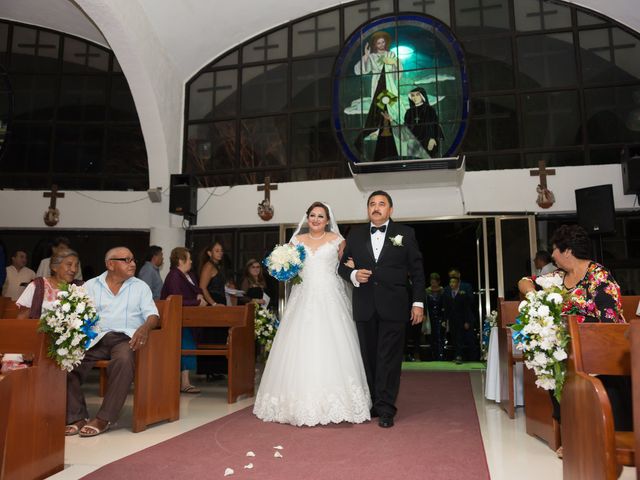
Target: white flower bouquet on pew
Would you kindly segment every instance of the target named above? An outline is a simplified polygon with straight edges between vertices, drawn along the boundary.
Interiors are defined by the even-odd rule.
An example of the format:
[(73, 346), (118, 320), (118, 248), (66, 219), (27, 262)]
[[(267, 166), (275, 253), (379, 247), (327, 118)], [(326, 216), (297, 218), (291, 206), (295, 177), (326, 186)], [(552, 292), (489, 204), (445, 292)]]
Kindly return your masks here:
[(560, 401), (566, 373), (566, 361), (567, 355), (566, 348), (569, 341), (569, 336), (562, 316), (563, 295), (558, 283), (553, 279), (546, 278), (541, 282), (543, 277), (539, 277), (536, 281), (539, 285), (543, 286), (543, 290), (527, 293), (526, 298), (519, 306), (520, 314), (512, 328), (514, 330), (513, 337), (518, 349), (523, 352), (526, 367), (533, 370), (537, 378), (535, 384), (540, 388), (547, 390), (554, 390), (555, 398)]
[(90, 343), (97, 335), (97, 329), (96, 324), (99, 319), (93, 302), (83, 287), (72, 284), (63, 284), (57, 295), (57, 299), (49, 309), (43, 310), (40, 320), (40, 330), (50, 336), (51, 342), (49, 347), (48, 356), (54, 360), (62, 370), (70, 371), (81, 362)]
[(261, 306), (255, 310), (255, 337), (259, 345), (261, 345), (263, 349), (262, 353), (266, 359), (273, 343), (274, 338), (279, 325), (279, 320), (273, 311), (268, 309), (263, 306)]

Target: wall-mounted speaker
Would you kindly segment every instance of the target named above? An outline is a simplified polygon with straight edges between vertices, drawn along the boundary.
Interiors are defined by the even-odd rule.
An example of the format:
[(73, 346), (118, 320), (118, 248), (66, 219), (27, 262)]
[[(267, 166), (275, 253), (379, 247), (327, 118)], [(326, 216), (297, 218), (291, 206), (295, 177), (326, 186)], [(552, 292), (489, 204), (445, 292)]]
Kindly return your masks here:
[(170, 176), (170, 202), (169, 209), (170, 213), (196, 218), (197, 213), (197, 188), (195, 179), (192, 175), (179, 174), (175, 174)]
[(623, 184), (623, 190), (624, 194), (640, 194), (640, 147), (639, 143), (634, 145), (629, 145), (624, 147), (621, 160)]
[(615, 209), (612, 184), (610, 184), (578, 189), (575, 190), (578, 222), (590, 235), (610, 233), (615, 232)]

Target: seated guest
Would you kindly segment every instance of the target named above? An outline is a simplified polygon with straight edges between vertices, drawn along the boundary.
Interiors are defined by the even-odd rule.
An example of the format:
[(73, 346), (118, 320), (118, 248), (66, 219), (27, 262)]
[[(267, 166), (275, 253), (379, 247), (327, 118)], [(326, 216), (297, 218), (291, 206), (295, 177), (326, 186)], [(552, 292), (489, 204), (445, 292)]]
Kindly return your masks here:
[[(563, 280), (562, 288), (566, 295), (562, 313), (582, 316), (581, 321), (594, 322), (610, 322), (625, 323), (622, 317), (620, 288), (610, 272), (603, 266), (591, 260), (591, 242), (586, 231), (578, 225), (562, 225), (554, 233), (551, 240), (553, 245), (552, 258), (558, 267), (557, 271), (545, 275), (559, 275)], [(535, 290), (535, 284), (532, 279), (525, 277), (519, 281), (518, 287), (522, 295)]]
[(11, 265), (6, 267), (6, 279), (2, 291), (2, 296), (9, 297), (14, 301), (16, 301), (25, 289), (26, 287), (36, 276), (34, 271), (27, 267), (27, 252), (18, 248), (11, 256)]
[(536, 270), (535, 274), (538, 276), (543, 275), (554, 272), (557, 268), (553, 263), (551, 254), (545, 250), (539, 250), (535, 255), (534, 259), (534, 263)]
[(246, 293), (241, 299), (241, 304), (254, 303), (267, 306), (264, 298), (266, 286), (266, 282), (263, 273), (262, 266), (258, 260), (251, 258), (246, 264), (243, 273), (243, 277), (239, 288)]
[(153, 245), (148, 250), (145, 263), (141, 268), (138, 274), (138, 278), (144, 281), (151, 289), (154, 301), (160, 299), (161, 291), (163, 286), (163, 282), (160, 273), (160, 268), (163, 264), (163, 252), (161, 247)]
[[(85, 287), (90, 297), (94, 300), (99, 320), (100, 333), (92, 342), (81, 363), (67, 375), (67, 425), (65, 429), (65, 435), (74, 435), (79, 433), (81, 437), (91, 437), (106, 432), (113, 423), (117, 420), (134, 378), (135, 358), (135, 351), (144, 347), (150, 331), (158, 326), (159, 320), (158, 310), (153, 300), (151, 291), (146, 283), (134, 277), (136, 267), (134, 258), (130, 250), (124, 247), (117, 247), (108, 251), (105, 257), (106, 272), (86, 282)], [(110, 360), (107, 370), (108, 379), (106, 395), (95, 418), (87, 422), (89, 416), (81, 386), (97, 360)]]
[[(37, 277), (47, 277), (51, 274), (50, 267), (50, 263), (51, 259), (55, 254), (58, 249), (63, 250), (70, 250), (70, 242), (68, 238), (60, 236), (53, 239), (51, 250), (51, 257), (46, 258), (42, 259), (37, 269), (36, 274)], [(75, 280), (83, 280), (81, 266), (79, 266), (76, 273)]]
[[(176, 247), (171, 251), (170, 260), (170, 270), (166, 277), (161, 293), (161, 299), (165, 299), (170, 295), (182, 295), (182, 302), (183, 306), (206, 306), (207, 303), (202, 294), (202, 290), (198, 287), (195, 277), (191, 271), (192, 263), (191, 255), (189, 250), (183, 247)], [(186, 393), (200, 393), (199, 389), (192, 385), (189, 379), (189, 370), (196, 370), (196, 360), (195, 356), (181, 356), (181, 392)], [(195, 349), (196, 345), (191, 328), (182, 328), (182, 338), (181, 349)]]
[(18, 318), (25, 318), (40, 319), (43, 309), (51, 308), (52, 304), (56, 301), (60, 286), (69, 283), (81, 284), (82, 282), (75, 279), (79, 266), (79, 262), (78, 255), (75, 251), (67, 249), (57, 249), (55, 254), (50, 258), (50, 270), (51, 274), (46, 277), (36, 277), (26, 288), (16, 302), (19, 308)]
[[(565, 298), (562, 308), (563, 314), (573, 314), (579, 316), (578, 322), (594, 322), (625, 323), (622, 313), (620, 288), (610, 272), (603, 266), (591, 260), (591, 242), (586, 231), (578, 225), (562, 225), (554, 232), (551, 241), (553, 247), (552, 257), (559, 270), (545, 275), (558, 275), (563, 279), (562, 288)], [(629, 430), (632, 424), (631, 415), (631, 397), (629, 385), (625, 377), (609, 376), (603, 375), (599, 377), (608, 393), (612, 404), (616, 430)], [(529, 278), (522, 278), (517, 285), (523, 295), (535, 290), (536, 284)], [(560, 423), (560, 407), (552, 392), (551, 396), (554, 407), (553, 416)]]

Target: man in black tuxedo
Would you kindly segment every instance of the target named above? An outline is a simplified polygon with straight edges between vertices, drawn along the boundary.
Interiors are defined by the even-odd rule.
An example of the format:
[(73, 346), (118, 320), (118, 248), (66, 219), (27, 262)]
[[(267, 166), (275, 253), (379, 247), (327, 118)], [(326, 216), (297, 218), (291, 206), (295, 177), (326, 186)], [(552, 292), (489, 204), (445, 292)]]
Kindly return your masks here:
[[(418, 247), (413, 229), (389, 220), (393, 210), (392, 198), (385, 191), (375, 191), (369, 196), (367, 205), (370, 224), (365, 227), (354, 228), (349, 234), (339, 268), (340, 275), (354, 284), (353, 295), (353, 313), (357, 328), (362, 358), (373, 403), (372, 417), (379, 416), (379, 425), (384, 428), (393, 427), (396, 410), (395, 403), (399, 387), (406, 323), (418, 324), (422, 321), (425, 295), (425, 280), (421, 253)], [(406, 286), (410, 277), (411, 283), (411, 299)], [(350, 265), (349, 258), (353, 261), (354, 269)]]

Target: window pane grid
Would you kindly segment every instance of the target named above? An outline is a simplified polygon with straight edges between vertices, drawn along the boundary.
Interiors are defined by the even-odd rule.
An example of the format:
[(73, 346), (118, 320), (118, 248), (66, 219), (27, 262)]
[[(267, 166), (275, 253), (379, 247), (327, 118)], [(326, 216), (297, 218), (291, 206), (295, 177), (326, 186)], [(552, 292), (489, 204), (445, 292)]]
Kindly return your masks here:
[[(407, 0), (374, 0), (350, 3), (295, 20), (232, 50), (230, 56), (209, 64), (199, 75), (238, 65), (240, 79), (235, 93), (240, 110), (220, 116), (215, 120), (237, 122), (234, 167), (223, 170), (236, 181), (249, 178), (250, 169), (266, 173), (274, 169), (282, 169), (291, 181), (316, 179), (324, 175), (318, 171), (328, 165), (336, 165), (336, 176), (344, 175), (345, 160), (333, 140), (330, 120), (331, 70), (339, 44), (364, 23), (375, 18), (404, 12), (431, 15), (453, 27), (453, 32), (464, 44), (470, 90), (471, 111), (468, 130), (459, 153), (473, 152), (467, 163), (468, 169), (526, 168), (542, 155), (549, 154), (558, 165), (580, 162), (606, 163), (609, 151), (628, 141), (637, 142), (640, 129), (640, 64), (638, 60), (639, 37), (613, 22), (572, 5), (540, 0)], [(253, 139), (247, 129), (261, 125), (276, 138), (277, 155), (268, 159), (245, 152), (265, 140)], [(351, 117), (343, 132), (345, 136), (356, 135), (366, 116), (364, 112)], [(209, 117), (195, 116), (191, 112), (185, 131), (201, 124), (210, 124)], [(616, 117), (615, 128), (601, 128), (607, 109)], [(402, 71), (408, 75), (424, 66), (407, 63)], [(597, 90), (607, 88), (609, 94), (598, 96)], [(201, 175), (215, 176), (216, 172), (209, 169)], [(444, 129), (453, 120), (442, 118)], [(354, 76), (353, 83), (363, 82)]]

